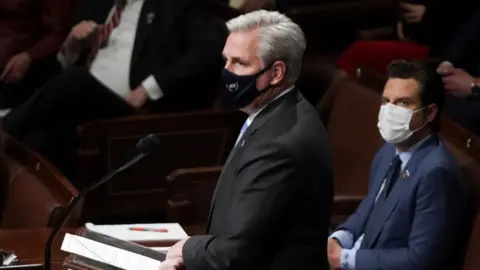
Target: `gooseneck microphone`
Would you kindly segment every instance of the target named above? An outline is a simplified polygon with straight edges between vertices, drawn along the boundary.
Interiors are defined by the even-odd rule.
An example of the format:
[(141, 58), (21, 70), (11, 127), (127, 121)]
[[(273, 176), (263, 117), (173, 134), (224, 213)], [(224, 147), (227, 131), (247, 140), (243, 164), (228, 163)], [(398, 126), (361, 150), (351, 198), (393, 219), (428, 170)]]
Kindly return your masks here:
[(153, 134), (150, 134), (139, 141), (136, 146), (134, 152), (133, 157), (128, 160), (122, 165), (109, 173), (99, 180), (93, 183), (86, 188), (79, 192), (78, 196), (75, 197), (69, 204), (65, 213), (60, 221), (56, 224), (52, 230), (46, 243), (44, 257), (44, 270), (51, 270), (51, 253), (53, 242), (58, 234), (58, 233), (65, 223), (80, 201), (89, 193), (108, 181), (114, 176), (124, 171), (129, 168), (148, 155), (159, 146), (159, 140), (157, 136)]

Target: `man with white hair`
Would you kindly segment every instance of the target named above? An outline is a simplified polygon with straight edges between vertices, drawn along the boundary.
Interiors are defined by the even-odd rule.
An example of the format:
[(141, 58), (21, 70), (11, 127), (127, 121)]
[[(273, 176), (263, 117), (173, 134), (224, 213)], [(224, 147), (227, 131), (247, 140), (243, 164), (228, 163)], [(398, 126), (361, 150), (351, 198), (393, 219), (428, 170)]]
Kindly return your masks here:
[(225, 65), (222, 75), (225, 96), (231, 105), (249, 115), (225, 164), (212, 199), (206, 235), (194, 236), (179, 242), (169, 249), (166, 259), (161, 266), (162, 270), (181, 268), (200, 270), (248, 269), (253, 270), (330, 269), (325, 253), (333, 196), (333, 172), (332, 159), (326, 131), (315, 110), (300, 93), (294, 84), (300, 75), (303, 54), (306, 46), (304, 35), (299, 26), (280, 13), (260, 10), (237, 17), (227, 23), (230, 33), (223, 51)]

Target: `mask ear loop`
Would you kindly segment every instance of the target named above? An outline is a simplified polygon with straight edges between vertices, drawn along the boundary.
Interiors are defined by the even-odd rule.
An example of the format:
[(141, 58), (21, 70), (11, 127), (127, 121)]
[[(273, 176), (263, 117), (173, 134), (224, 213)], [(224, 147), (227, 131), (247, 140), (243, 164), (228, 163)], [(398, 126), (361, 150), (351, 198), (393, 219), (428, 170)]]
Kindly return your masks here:
[[(256, 74), (255, 73), (255, 78), (257, 79), (271, 68), (275, 62), (272, 62), (263, 69)], [(258, 89), (261, 94), (262, 92), (262, 94), (266, 91), (272, 87), (272, 85), (268, 85), (266, 88), (262, 89)]]
[[(409, 124), (410, 122), (411, 124), (411, 120), (412, 118), (414, 113), (424, 110), (428, 108), (428, 104), (427, 106), (425, 106), (421, 108), (411, 112), (413, 113), (410, 116)], [(413, 133), (418, 131), (419, 130), (420, 130), (425, 127), (428, 123), (427, 121), (424, 121), (423, 125), (418, 128), (414, 130), (411, 130), (412, 133), (413, 131)], [(410, 131), (410, 126), (409, 129)]]

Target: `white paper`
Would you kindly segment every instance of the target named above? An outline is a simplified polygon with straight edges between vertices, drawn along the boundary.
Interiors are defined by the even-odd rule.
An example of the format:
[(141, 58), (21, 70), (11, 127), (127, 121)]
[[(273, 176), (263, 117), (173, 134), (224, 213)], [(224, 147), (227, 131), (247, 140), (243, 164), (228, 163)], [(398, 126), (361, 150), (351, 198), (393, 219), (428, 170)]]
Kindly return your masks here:
[(3, 262), (3, 266), (8, 266), (14, 262), (17, 258), (18, 257), (14, 254), (11, 254), (5, 258)]
[[(90, 223), (86, 223), (85, 226), (88, 230), (126, 241), (137, 242), (151, 242), (174, 241), (179, 241), (184, 239), (188, 237), (187, 233), (183, 229), (178, 223), (167, 223), (145, 224), (134, 224), (112, 225), (97, 225)], [(168, 232), (135, 231), (130, 230), (130, 228), (139, 228), (162, 229), (167, 229)]]
[(142, 255), (137, 254), (95, 241), (76, 235), (68, 234), (67, 232), (62, 243), (61, 250), (66, 252), (71, 253), (97, 261), (123, 269), (128, 270), (136, 270), (140, 269), (147, 270), (158, 270), (161, 262)]

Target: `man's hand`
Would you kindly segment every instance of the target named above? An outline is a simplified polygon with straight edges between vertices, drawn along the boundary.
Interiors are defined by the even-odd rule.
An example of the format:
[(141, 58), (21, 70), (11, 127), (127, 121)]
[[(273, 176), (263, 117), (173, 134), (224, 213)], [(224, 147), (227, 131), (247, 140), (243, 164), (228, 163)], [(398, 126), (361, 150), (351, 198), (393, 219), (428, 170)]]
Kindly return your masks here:
[(185, 243), (188, 239), (189, 238), (177, 242), (174, 246), (170, 247), (167, 253), (165, 261), (161, 263), (160, 270), (174, 270), (178, 269), (183, 266), (183, 259), (182, 250)]
[(413, 4), (402, 2), (399, 4), (406, 22), (409, 23), (419, 23), (422, 19), (424, 15), (426, 8), (424, 5), (417, 4)]
[(337, 240), (328, 238), (327, 254), (328, 260), (332, 269), (339, 269), (340, 267), (340, 257), (342, 248), (341, 247)]
[(180, 268), (183, 264), (183, 261), (180, 259), (167, 259), (161, 263), (159, 269), (160, 270), (176, 270)]
[(443, 76), (442, 80), (443, 80), (445, 91), (446, 89), (447, 93), (457, 97), (466, 97), (472, 95), (472, 84), (475, 78), (462, 69), (454, 68), (449, 75)]
[(437, 68), (437, 74), (438, 72), (441, 76), (445, 76), (452, 75), (455, 69), (455, 68), (451, 62), (447, 61), (442, 61)]
[(180, 258), (181, 259), (183, 257), (182, 252), (183, 247), (188, 238), (178, 242), (170, 248), (169, 249), (166, 256), (167, 259), (176, 259)]
[(5, 67), (1, 75), (0, 80), (6, 83), (16, 83), (22, 80), (25, 75), (29, 69), (31, 65), (31, 58), (27, 52), (23, 52), (13, 56), (8, 62)]
[(148, 95), (146, 89), (142, 86), (140, 86), (130, 92), (129, 96), (127, 98), (127, 103), (131, 106), (136, 109), (140, 109), (143, 105), (144, 106), (148, 99)]
[(409, 41), (408, 37), (404, 34), (403, 27), (403, 23), (401, 22), (397, 22), (396, 30), (397, 34), (397, 38), (398, 37), (400, 41)]
[(97, 31), (99, 26), (93, 21), (82, 21), (73, 27), (70, 33), (70, 36), (73, 37), (78, 40), (86, 40), (92, 38)]

